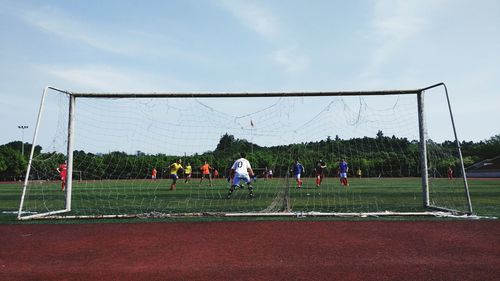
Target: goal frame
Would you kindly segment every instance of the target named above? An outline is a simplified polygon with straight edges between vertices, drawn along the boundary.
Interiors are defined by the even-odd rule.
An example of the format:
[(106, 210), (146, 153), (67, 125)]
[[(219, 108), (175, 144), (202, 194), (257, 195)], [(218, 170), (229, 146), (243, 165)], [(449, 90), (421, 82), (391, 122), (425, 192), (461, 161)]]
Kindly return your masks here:
[[(169, 93), (125, 93), (73, 92), (50, 86), (45, 87), (42, 96), (32, 143), (31, 150), (25, 177), (17, 219), (24, 220), (39, 218), (116, 218), (123, 217), (127, 218), (141, 216), (128, 214), (116, 215), (75, 216), (59, 215), (71, 211), (73, 172), (73, 150), (75, 123), (76, 98), (97, 98), (110, 99), (133, 98), (246, 98), (271, 97), (307, 97), (344, 96), (372, 96), (395, 95), (416, 95), (419, 133), (419, 150), (423, 204), (424, 208), (434, 210), (426, 212), (388, 212), (362, 213), (323, 213), (319, 212), (293, 213), (289, 211), (268, 213), (226, 213), (208, 214), (213, 215), (230, 217), (241, 216), (279, 216), (321, 216), (340, 217), (401, 216), (445, 216), (456, 217), (471, 216), (473, 212), (461, 149), (457, 134), (448, 91), (445, 83), (441, 82), (427, 87), (417, 89), (395, 90), (361, 91), (331, 91), (309, 92), (221, 92), (203, 93), (199, 92)], [(23, 215), (23, 207), (31, 168), (40, 125), (43, 114), (45, 99), (50, 90), (67, 95), (69, 99), (67, 142), (67, 172), (65, 205), (64, 209), (34, 214)], [(425, 91), (438, 87), (444, 88), (461, 169), (467, 203), (467, 212), (435, 206), (430, 203), (428, 162), (427, 157), (426, 128), (424, 101)], [(188, 214), (164, 214), (163, 217), (190, 216), (198, 216), (207, 215), (203, 213), (190, 213)]]

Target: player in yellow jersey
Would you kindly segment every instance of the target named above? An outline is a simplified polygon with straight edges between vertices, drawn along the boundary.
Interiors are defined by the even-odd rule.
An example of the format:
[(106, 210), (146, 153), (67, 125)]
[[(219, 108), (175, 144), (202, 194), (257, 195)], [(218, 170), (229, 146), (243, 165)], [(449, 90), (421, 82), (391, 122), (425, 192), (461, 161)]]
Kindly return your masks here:
[(183, 168), (181, 164), (181, 159), (177, 159), (175, 163), (173, 163), (169, 166), (170, 174), (170, 178), (172, 179), (172, 183), (170, 189), (171, 190), (175, 190), (176, 188), (176, 183), (178, 179), (178, 172), (183, 170)]
[(188, 162), (184, 170), (185, 182), (186, 183), (188, 183), (190, 181), (192, 174), (192, 167), (190, 163)]

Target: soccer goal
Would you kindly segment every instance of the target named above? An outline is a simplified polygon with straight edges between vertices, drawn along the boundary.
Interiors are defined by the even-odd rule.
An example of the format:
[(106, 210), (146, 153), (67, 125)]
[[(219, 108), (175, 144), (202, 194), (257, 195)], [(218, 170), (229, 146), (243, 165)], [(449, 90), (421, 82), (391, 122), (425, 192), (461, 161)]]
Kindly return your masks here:
[[(473, 213), (461, 153), (446, 86), (440, 83), (426, 88), (405, 90), (322, 92), (201, 93), (79, 93), (48, 87), (43, 92), (19, 208), (18, 219), (47, 218), (173, 217), (180, 216), (411, 216), (419, 215), (448, 216), (467, 216)], [(228, 199), (228, 195), (232, 182), (230, 168), (242, 151), (256, 172), (252, 181), (253, 198), (247, 185), (238, 185)], [(204, 177), (200, 168), (206, 161), (210, 166), (210, 177)], [(171, 164), (179, 160), (183, 168), (171, 170)], [(57, 169), (66, 161), (67, 172), (60, 174)], [(303, 167), (299, 179), (295, 162)], [(41, 151), (35, 154), (35, 145), (41, 146)], [(185, 174), (189, 170), (193, 171), (189, 177)]]

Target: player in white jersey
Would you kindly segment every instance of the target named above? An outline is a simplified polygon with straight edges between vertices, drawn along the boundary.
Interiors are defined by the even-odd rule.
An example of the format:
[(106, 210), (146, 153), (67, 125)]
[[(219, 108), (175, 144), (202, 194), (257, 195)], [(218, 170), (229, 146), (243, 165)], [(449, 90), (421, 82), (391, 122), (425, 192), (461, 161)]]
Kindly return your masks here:
[(230, 175), (232, 180), (230, 190), (227, 196), (228, 200), (232, 194), (236, 187), (240, 185), (240, 181), (244, 181), (247, 185), (249, 192), (249, 197), (254, 198), (253, 190), (253, 186), (251, 184), (251, 180), (254, 176), (254, 173), (252, 169), (249, 160), (245, 159), (246, 155), (243, 151), (240, 155), (241, 157), (234, 162), (231, 168)]

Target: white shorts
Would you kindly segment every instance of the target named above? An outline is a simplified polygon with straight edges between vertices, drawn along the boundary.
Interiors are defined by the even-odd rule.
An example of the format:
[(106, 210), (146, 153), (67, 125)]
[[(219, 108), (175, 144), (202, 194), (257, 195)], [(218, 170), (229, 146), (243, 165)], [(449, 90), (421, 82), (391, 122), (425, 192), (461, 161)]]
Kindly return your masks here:
[(347, 173), (345, 172), (341, 173), (340, 174), (340, 178), (347, 178)]
[(236, 173), (233, 179), (233, 185), (239, 185), (241, 180), (242, 180), (247, 184), (251, 182), (250, 178), (248, 174), (238, 174)]

